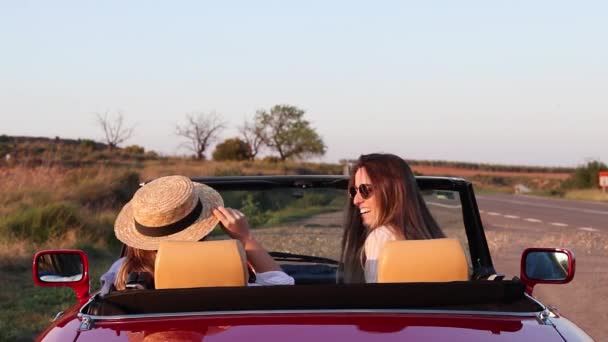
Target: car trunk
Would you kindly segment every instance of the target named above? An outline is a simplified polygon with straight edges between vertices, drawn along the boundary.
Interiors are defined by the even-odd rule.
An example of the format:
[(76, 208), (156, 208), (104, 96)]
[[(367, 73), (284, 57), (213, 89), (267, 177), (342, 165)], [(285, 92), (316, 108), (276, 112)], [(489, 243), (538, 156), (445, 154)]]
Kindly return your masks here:
[(433, 341), (519, 341), (524, 340), (559, 341), (563, 340), (552, 325), (543, 325), (534, 317), (516, 317), (503, 315), (491, 316), (452, 314), (392, 314), (372, 313), (361, 313), (250, 314), (224, 315), (197, 317), (191, 316), (167, 318), (145, 318), (133, 320), (113, 321), (99, 321), (89, 330), (79, 332), (77, 341), (101, 340), (106, 341), (157, 341), (166, 340), (189, 341), (281, 341), (380, 341), (422, 340)]

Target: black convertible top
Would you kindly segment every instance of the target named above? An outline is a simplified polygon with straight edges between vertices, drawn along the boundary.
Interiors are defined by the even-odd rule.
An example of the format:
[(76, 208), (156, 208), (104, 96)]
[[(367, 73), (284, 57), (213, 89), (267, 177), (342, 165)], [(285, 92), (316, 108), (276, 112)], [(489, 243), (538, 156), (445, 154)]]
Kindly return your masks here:
[(103, 298), (98, 298), (86, 313), (100, 315), (149, 314), (216, 311), (275, 310), (406, 309), (458, 310), (475, 311), (517, 312), (534, 312), (544, 309), (524, 295), (524, 284), (517, 280), (507, 281), (465, 281), (438, 283), (332, 284), (316, 285), (225, 287), (178, 289), (146, 290), (129, 290), (112, 293)]

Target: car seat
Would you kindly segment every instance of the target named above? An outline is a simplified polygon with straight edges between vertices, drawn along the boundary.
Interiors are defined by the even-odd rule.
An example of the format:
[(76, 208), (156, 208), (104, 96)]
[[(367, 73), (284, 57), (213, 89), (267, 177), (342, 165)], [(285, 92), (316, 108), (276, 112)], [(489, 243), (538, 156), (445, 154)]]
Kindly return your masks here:
[(189, 242), (179, 241), (162, 241), (159, 246), (155, 262), (155, 289), (184, 288), (231, 286), (246, 286), (248, 278), (248, 273), (245, 252), (239, 240), (217, 240), (215, 241)]
[(413, 282), (438, 282), (461, 281), (469, 280), (469, 270), (464, 251), (458, 239), (441, 238), (443, 239), (411, 240), (390, 241), (385, 244), (378, 260), (378, 283)]

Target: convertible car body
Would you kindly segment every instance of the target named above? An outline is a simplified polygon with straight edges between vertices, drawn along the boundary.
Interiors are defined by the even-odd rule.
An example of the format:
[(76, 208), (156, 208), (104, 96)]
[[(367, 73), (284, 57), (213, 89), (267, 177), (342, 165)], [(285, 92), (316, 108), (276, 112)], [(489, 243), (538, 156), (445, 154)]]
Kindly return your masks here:
[[(523, 252), (520, 277), (506, 279), (494, 269), (471, 183), (458, 178), (418, 177), (417, 182), (432, 213), (448, 238), (443, 241), (423, 240), (424, 245), (394, 244), (379, 265), (379, 284), (343, 284), (338, 269), (339, 250), (348, 178), (343, 176), (253, 176), (198, 178), (192, 180), (207, 184), (220, 192), (227, 206), (238, 208), (246, 214), (258, 239), (296, 282), (294, 286), (233, 286), (171, 287), (118, 291), (102, 296), (89, 290), (89, 268), (86, 255), (80, 251), (53, 250), (38, 252), (33, 261), (33, 279), (39, 286), (68, 286), (74, 289), (79, 303), (58, 314), (53, 323), (38, 338), (43, 341), (229, 341), (241, 340), (262, 341), (385, 341), (408, 340), (451, 341), (565, 341), (592, 340), (583, 331), (532, 296), (534, 285), (539, 283), (560, 284), (571, 281), (575, 268), (574, 256), (567, 250), (552, 248), (531, 248)], [(454, 255), (440, 244), (447, 241), (457, 248)], [(225, 236), (216, 234), (213, 240), (225, 240)], [(460, 269), (454, 277), (454, 259)], [(224, 257), (212, 259), (222, 263)]]

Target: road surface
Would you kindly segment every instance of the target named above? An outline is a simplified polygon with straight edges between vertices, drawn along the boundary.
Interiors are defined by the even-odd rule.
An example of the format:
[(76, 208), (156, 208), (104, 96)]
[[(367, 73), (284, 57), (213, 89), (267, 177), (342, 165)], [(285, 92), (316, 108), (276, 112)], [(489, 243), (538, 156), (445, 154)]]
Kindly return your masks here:
[(538, 285), (533, 293), (546, 304), (556, 306), (560, 312), (573, 321), (598, 341), (608, 341), (608, 312), (604, 309), (608, 304), (608, 240), (608, 204), (527, 196), (501, 195), (478, 195), (477, 199), (496, 270), (509, 276), (519, 275), (519, 265), (521, 252), (528, 247), (562, 247), (574, 251), (576, 259), (576, 272), (573, 282), (565, 285)]
[(535, 230), (542, 229), (555, 230), (561, 229), (569, 231), (573, 230), (595, 232), (600, 230), (605, 232), (608, 227), (608, 204), (603, 203), (575, 201), (540, 197), (505, 195), (477, 195), (477, 201), (484, 220), (496, 227), (510, 228), (515, 227)]

